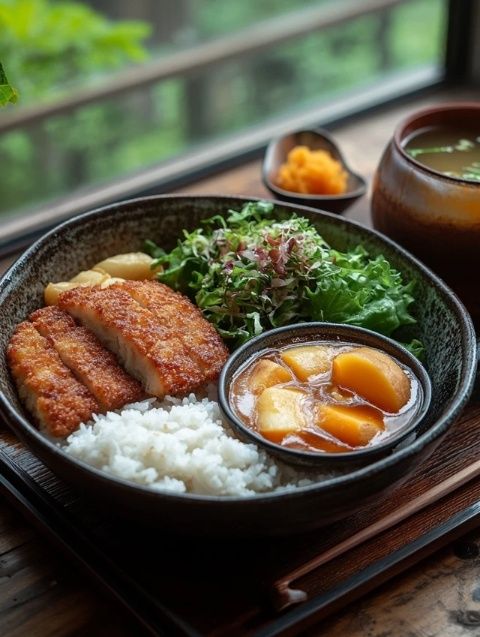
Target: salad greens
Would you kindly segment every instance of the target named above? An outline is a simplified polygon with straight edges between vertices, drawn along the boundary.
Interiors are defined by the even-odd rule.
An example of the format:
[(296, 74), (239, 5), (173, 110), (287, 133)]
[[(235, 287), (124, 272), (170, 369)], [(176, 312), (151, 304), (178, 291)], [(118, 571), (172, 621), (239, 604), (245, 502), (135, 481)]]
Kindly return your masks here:
[[(152, 242), (146, 242), (146, 248), (155, 260), (154, 266), (163, 265), (163, 271), (158, 274), (158, 280), (190, 296), (221, 335), (233, 345), (238, 345), (267, 329), (297, 322), (313, 320), (345, 323), (365, 327), (390, 336), (400, 327), (416, 323), (408, 308), (413, 301), (412, 292), (413, 282), (405, 283), (400, 273), (381, 255), (371, 258), (361, 245), (345, 253), (332, 249), (324, 240), (310, 221), (294, 214), (284, 220), (272, 219), (273, 204), (260, 201), (246, 204), (241, 211), (230, 211), (227, 217), (215, 216), (203, 222), (204, 226), (191, 232), (184, 231), (184, 237), (172, 251), (167, 253)], [(413, 340), (409, 347), (419, 355), (422, 344)]]

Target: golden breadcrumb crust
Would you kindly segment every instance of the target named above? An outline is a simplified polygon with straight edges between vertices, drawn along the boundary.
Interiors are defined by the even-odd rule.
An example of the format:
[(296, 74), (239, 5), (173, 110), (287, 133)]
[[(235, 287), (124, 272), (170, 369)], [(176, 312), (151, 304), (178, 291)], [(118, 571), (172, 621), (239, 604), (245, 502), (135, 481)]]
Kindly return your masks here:
[(39, 334), (31, 322), (25, 321), (18, 325), (7, 347), (7, 357), (12, 374), (19, 390), (20, 397), (24, 400), (35, 419), (52, 435), (57, 437), (69, 435), (83, 422), (90, 420), (92, 414), (100, 410), (98, 403), (86, 387), (79, 382), (61, 360), (59, 356), (47, 340)]
[(143, 399), (145, 394), (139, 382), (134, 379), (122, 369), (114, 355), (104, 347), (92, 332), (83, 327), (76, 324), (72, 317), (55, 306), (50, 306), (39, 309), (31, 314), (30, 319), (40, 334), (45, 337), (58, 353), (62, 361), (89, 390), (97, 400), (104, 411), (119, 409), (129, 403), (135, 402)]
[(203, 316), (200, 310), (190, 302), (188, 298), (174, 291), (166, 285), (153, 281), (127, 281), (116, 286), (126, 291), (138, 302), (153, 313), (161, 323), (170, 326), (175, 334), (182, 342), (189, 355), (196, 361), (203, 373), (205, 382), (216, 380), (228, 357), (228, 351), (223, 341), (213, 326)]
[(129, 371), (142, 376), (142, 381), (147, 390), (160, 397), (168, 394), (175, 395), (183, 395), (200, 387), (205, 381), (205, 375), (189, 354), (178, 335), (176, 324), (159, 321), (156, 316), (137, 302), (125, 291), (116, 286), (103, 289), (88, 287), (72, 289), (61, 294), (59, 298), (59, 307), (72, 315), (95, 333), (105, 345), (114, 351)]

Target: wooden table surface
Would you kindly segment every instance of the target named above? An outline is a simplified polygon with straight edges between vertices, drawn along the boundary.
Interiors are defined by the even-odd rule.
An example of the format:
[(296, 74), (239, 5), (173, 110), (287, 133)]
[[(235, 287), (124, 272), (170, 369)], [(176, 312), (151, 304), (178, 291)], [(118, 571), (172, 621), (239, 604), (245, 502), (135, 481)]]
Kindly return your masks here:
[[(138, 634), (138, 630), (117, 606), (99, 594), (64, 558), (60, 559), (39, 533), (8, 504), (0, 499), (0, 637), (111, 637), (129, 637)], [(304, 637), (470, 637), (480, 635), (480, 625), (479, 530), (423, 562), (329, 619), (303, 633)], [(403, 116), (422, 105), (453, 97), (444, 93), (369, 115), (335, 131), (335, 135), (354, 169), (370, 178), (395, 125)], [(181, 192), (201, 194), (236, 194), (256, 196), (268, 196), (260, 181), (260, 161), (255, 161), (184, 188)], [(346, 217), (369, 224), (369, 198), (364, 198), (347, 212)]]

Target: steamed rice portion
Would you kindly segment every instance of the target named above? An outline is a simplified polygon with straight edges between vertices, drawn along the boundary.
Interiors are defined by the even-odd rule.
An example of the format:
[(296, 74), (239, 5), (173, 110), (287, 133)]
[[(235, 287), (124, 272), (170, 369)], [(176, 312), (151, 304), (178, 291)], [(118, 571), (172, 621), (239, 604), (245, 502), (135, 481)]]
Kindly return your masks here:
[(93, 423), (84, 424), (67, 439), (64, 449), (67, 453), (111, 475), (161, 491), (223, 496), (242, 496), (294, 488), (312, 483), (312, 477), (277, 461), (255, 445), (238, 440), (222, 423), (218, 403), (207, 399), (198, 400), (193, 394), (182, 400), (167, 397), (161, 404), (153, 399), (130, 405), (119, 412), (110, 412), (105, 415), (95, 415)]

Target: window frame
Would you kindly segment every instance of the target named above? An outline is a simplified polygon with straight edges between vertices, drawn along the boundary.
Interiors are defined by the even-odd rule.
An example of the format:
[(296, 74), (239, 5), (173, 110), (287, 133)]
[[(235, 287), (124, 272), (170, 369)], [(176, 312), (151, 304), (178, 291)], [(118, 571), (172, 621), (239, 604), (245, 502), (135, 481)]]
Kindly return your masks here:
[(445, 83), (452, 85), (468, 85), (480, 80), (480, 42), (475, 37), (475, 33), (480, 33), (480, 0), (449, 0), (447, 7), (447, 27), (445, 61)]

